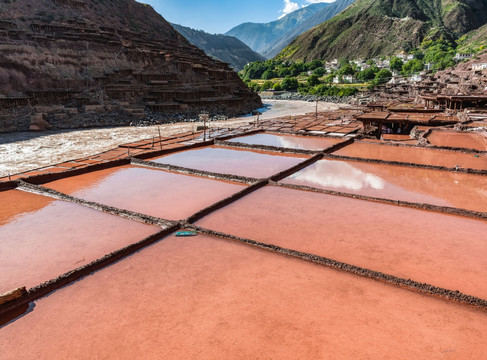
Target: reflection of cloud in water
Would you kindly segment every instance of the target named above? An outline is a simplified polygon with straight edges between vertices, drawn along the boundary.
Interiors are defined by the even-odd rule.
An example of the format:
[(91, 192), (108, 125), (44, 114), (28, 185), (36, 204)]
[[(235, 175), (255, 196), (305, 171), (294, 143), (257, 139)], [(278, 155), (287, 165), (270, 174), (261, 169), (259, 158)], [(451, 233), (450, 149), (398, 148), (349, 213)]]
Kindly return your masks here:
[(318, 142), (315, 143), (313, 140), (319, 141), (319, 137), (318, 139), (308, 138), (294, 138), (290, 136), (282, 136), (278, 137), (280, 144), (279, 146), (285, 148), (289, 148), (307, 150), (321, 150), (329, 146), (322, 144)]
[(299, 142), (300, 139), (294, 139), (290, 137), (283, 136), (277, 138), (280, 143), (280, 145), (278, 146), (285, 148), (304, 149), (304, 146), (301, 144)]
[(291, 177), (298, 180), (318, 185), (325, 187), (344, 188), (351, 190), (360, 190), (369, 187), (378, 190), (384, 189), (385, 185), (385, 181), (377, 176), (360, 170), (347, 163), (335, 161), (321, 160)]

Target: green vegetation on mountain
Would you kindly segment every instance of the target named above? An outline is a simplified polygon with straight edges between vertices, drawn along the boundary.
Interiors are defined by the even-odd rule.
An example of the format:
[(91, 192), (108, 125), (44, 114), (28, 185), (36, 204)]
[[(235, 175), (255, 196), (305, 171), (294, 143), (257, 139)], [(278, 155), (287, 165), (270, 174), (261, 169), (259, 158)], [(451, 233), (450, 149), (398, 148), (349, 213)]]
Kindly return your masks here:
[[(303, 94), (307, 94), (319, 96), (335, 96), (339, 97), (355, 95), (359, 91), (359, 87), (365, 87), (369, 84), (360, 85), (356, 84), (354, 85), (344, 84), (343, 77), (349, 74), (353, 75), (361, 70), (344, 59), (340, 69), (334, 72), (328, 74), (324, 68), (324, 62), (320, 60), (314, 60), (308, 63), (297, 62), (293, 63), (276, 60), (268, 60), (264, 62), (256, 62), (248, 65), (239, 74), (250, 89), (256, 92), (269, 90), (282, 91), (297, 91)], [(331, 85), (336, 77), (340, 79), (343, 84)], [(379, 69), (375, 68), (372, 75), (372, 81)], [(274, 77), (269, 76), (274, 73)]]
[(352, 59), (361, 58), (371, 58), (382, 55), (391, 55), (401, 50), (410, 51), (421, 46), (424, 39), (428, 37), (431, 41), (442, 40), (452, 42), (468, 32), (477, 28), (487, 22), (487, 0), (357, 0), (354, 4), (333, 18), (301, 35), (280, 53), (277, 58), (281, 60), (308, 61), (315, 59), (322, 59), (326, 60), (343, 57)]
[(459, 39), (459, 51), (466, 53), (476, 53), (482, 51), (487, 48), (487, 24), (481, 27), (466, 34)]
[[(376, 58), (365, 61), (349, 61), (343, 57), (336, 62), (326, 63), (322, 60), (316, 59), (306, 63), (299, 61), (282, 60), (276, 59), (251, 63), (245, 66), (239, 74), (249, 88), (255, 91), (262, 91), (271, 89), (278, 90), (298, 90), (300, 93), (325, 96), (346, 96), (355, 94), (358, 88), (382, 84), (392, 79), (394, 71), (396, 76), (406, 77), (421, 73), (427, 64), (429, 70), (437, 71), (455, 65), (454, 57), (457, 51), (457, 42), (443, 38), (433, 39), (428, 37), (416, 48), (411, 51), (414, 59), (404, 60), (397, 56)], [(296, 80), (299, 86), (290, 86), (287, 84), (296, 84)], [(406, 55), (402, 54), (398, 56), (404, 57)]]

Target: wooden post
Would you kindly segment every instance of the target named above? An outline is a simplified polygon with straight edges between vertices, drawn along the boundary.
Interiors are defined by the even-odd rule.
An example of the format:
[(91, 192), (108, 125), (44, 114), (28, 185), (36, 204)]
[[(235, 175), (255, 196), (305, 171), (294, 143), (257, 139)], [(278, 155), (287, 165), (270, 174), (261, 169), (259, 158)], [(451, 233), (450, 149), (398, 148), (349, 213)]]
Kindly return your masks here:
[(162, 151), (162, 139), (161, 134), (160, 127), (158, 127), (159, 138), (160, 148)]
[(204, 122), (204, 141), (206, 141), (206, 121), (207, 119), (206, 114), (203, 118)]

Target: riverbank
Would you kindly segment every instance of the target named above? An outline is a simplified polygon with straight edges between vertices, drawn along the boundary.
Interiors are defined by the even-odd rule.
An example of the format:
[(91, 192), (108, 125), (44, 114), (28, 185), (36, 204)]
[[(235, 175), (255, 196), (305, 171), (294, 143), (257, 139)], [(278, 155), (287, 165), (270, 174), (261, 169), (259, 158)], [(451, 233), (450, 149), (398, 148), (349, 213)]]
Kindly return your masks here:
[(313, 102), (318, 101), (327, 103), (340, 104), (350, 104), (355, 97), (345, 96), (341, 97), (335, 96), (328, 96), (324, 97), (315, 95), (309, 95), (301, 94), (298, 92), (280, 92), (276, 93), (268, 92), (259, 93), (259, 95), (262, 99), (266, 101), (270, 100), (285, 101), (298, 101)]
[[(159, 136), (159, 130), (162, 137), (195, 130), (198, 126), (202, 126), (202, 122), (182, 122), (174, 124), (155, 126), (133, 127), (97, 128), (77, 130), (70, 130), (48, 131), (39, 133), (25, 132), (0, 134), (0, 177), (25, 171), (82, 157), (89, 156), (114, 148), (121, 144)], [(303, 115), (315, 111), (316, 104), (312, 102), (284, 100), (269, 100), (264, 100), (266, 107), (261, 110), (260, 119), (270, 119), (279, 117)], [(232, 128), (256, 120), (257, 116), (248, 115), (223, 121), (215, 121), (210, 123), (210, 128)], [(320, 102), (318, 108), (320, 112), (337, 110), (341, 106), (331, 103)]]

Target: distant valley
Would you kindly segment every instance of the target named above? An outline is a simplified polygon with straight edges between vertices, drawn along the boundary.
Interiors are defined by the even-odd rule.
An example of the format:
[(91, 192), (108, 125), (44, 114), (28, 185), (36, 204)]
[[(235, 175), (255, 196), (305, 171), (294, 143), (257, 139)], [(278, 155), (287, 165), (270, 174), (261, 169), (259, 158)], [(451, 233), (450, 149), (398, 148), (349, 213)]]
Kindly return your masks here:
[(288, 45), (295, 37), (317, 25), (331, 18), (337, 14), (356, 0), (338, 0), (333, 3), (322, 3), (312, 4), (308, 6), (291, 13), (280, 19), (269, 23), (244, 23), (228, 31), (225, 35), (233, 36), (244, 42), (255, 51), (267, 58), (272, 58)]
[(251, 62), (265, 60), (265, 58), (253, 50), (244, 43), (235, 37), (218, 34), (210, 34), (200, 30), (196, 30), (176, 24), (171, 24), (179, 33), (185, 37), (188, 41), (202, 50), (208, 55), (218, 60), (228, 63), (237, 71), (242, 70), (245, 65)]

